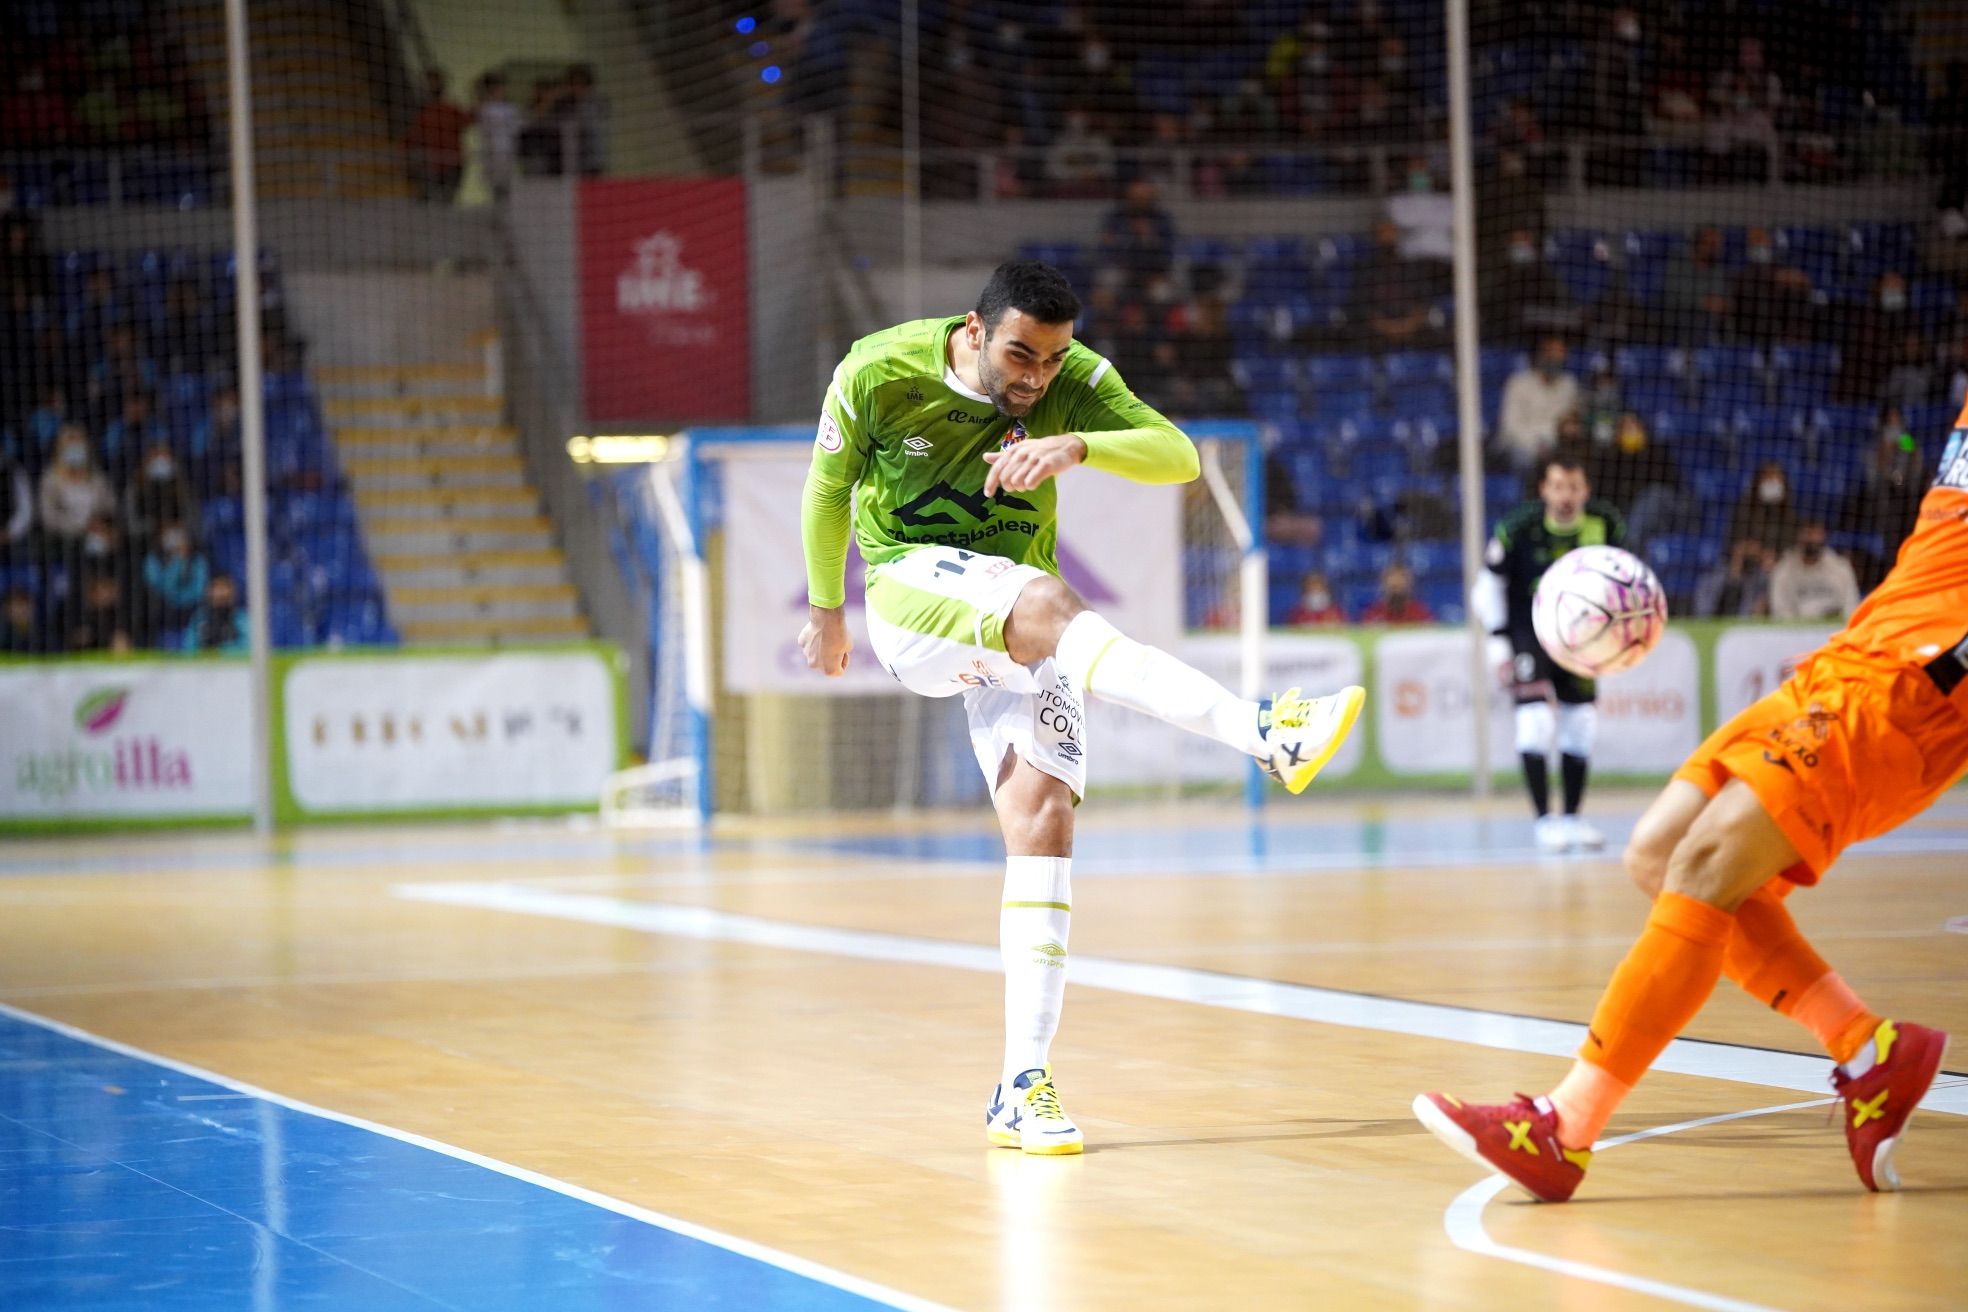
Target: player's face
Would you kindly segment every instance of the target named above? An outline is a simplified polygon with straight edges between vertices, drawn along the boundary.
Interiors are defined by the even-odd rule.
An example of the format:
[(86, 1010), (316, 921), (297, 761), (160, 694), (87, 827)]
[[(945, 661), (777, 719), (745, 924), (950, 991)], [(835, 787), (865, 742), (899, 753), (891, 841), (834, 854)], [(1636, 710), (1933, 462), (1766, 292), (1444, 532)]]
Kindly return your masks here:
[(1073, 323), (1044, 324), (1016, 309), (1007, 310), (988, 334), (974, 311), (967, 325), (978, 347), (978, 376), (983, 392), (1001, 413), (1015, 417), (1026, 415), (1045, 393), (1063, 362), (1072, 341)]
[(1588, 481), (1582, 471), (1553, 467), (1547, 470), (1540, 486), (1540, 495), (1550, 519), (1558, 524), (1568, 524), (1581, 514), (1589, 493)]

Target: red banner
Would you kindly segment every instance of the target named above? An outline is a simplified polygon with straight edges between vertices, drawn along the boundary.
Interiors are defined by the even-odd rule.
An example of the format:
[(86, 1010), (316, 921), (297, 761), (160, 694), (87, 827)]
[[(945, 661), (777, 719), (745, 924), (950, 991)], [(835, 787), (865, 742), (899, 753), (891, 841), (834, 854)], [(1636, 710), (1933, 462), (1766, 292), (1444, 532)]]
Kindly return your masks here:
[(749, 417), (749, 304), (745, 184), (739, 179), (591, 179), (580, 183), (578, 218), (584, 398), (590, 420), (665, 422), (742, 419)]

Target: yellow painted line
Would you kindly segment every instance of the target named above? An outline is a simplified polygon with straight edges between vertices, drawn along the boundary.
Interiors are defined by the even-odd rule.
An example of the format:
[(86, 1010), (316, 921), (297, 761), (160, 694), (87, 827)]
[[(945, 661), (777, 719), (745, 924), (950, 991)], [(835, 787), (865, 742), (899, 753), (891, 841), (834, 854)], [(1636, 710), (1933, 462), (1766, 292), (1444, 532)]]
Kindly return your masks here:
[(439, 555), (414, 554), (372, 555), (372, 564), (381, 573), (418, 570), (436, 567), (455, 567), (465, 570), (508, 568), (558, 568), (564, 564), (564, 554), (556, 546), (529, 550), (464, 551)]
[(400, 445), (422, 441), (454, 441), (511, 442), (517, 439), (516, 429), (508, 425), (438, 424), (398, 427), (348, 426), (330, 429), (337, 443), (355, 445)]
[(435, 476), (447, 473), (524, 473), (523, 463), (517, 455), (497, 454), (461, 454), (408, 457), (364, 457), (344, 461), (344, 471), (353, 476), (380, 476), (392, 474), (426, 476)]
[(321, 366), (313, 370), (318, 381), (348, 383), (449, 380), (458, 381), (481, 381), (487, 376), (483, 363), (465, 362), (428, 362), (430, 363)]
[(415, 585), (389, 589), (391, 605), (411, 606), (466, 603), (479, 604), (550, 601), (578, 601), (578, 592), (570, 582), (514, 584)]
[(537, 494), (530, 488), (485, 487), (481, 488), (430, 489), (391, 489), (355, 492), (357, 507), (394, 508), (441, 508), (461, 506), (502, 505), (515, 508), (532, 508), (538, 505)]
[(420, 414), (462, 412), (483, 413), (496, 416), (504, 411), (504, 401), (502, 397), (479, 394), (460, 393), (452, 395), (423, 396), (336, 398), (323, 401), (324, 412), (331, 416), (358, 416), (382, 413), (399, 413)]
[(544, 515), (497, 515), (475, 516), (470, 518), (381, 516), (365, 520), (365, 530), (371, 539), (390, 534), (439, 533), (450, 535), (484, 533), (551, 533), (551, 524)]
[(534, 617), (491, 619), (486, 618), (422, 621), (399, 621), (396, 626), (400, 635), (408, 642), (432, 642), (470, 638), (487, 638), (557, 636), (578, 637), (588, 636), (589, 630), (585, 620), (577, 616), (538, 616)]

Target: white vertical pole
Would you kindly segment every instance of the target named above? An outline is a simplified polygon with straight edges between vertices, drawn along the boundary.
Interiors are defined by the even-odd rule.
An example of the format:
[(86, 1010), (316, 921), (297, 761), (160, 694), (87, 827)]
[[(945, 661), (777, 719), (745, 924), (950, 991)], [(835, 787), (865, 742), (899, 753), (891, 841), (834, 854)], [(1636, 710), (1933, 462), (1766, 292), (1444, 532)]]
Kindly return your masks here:
[(902, 185), (902, 251), (904, 263), (905, 311), (910, 320), (924, 316), (922, 268), (923, 250), (921, 180), (922, 165), (919, 60), (918, 0), (900, 0), (901, 41)]
[(235, 305), (238, 346), (238, 392), (241, 409), (248, 615), (251, 659), (249, 726), (253, 755), (254, 821), (257, 832), (270, 833), (273, 824), (270, 690), (271, 686), (265, 440), (261, 358), (261, 327), (256, 198), (245, 0), (225, 0), (227, 43), (230, 158), (235, 275)]
[[(1454, 332), (1457, 388), (1464, 597), (1470, 597), (1484, 569), (1484, 509), (1474, 192), (1467, 0), (1446, 0), (1453, 214)], [(1487, 636), (1473, 607), (1468, 608), (1469, 663), (1475, 797), (1487, 799), (1492, 791), (1489, 732), (1489, 701), (1493, 675), (1488, 667)]]

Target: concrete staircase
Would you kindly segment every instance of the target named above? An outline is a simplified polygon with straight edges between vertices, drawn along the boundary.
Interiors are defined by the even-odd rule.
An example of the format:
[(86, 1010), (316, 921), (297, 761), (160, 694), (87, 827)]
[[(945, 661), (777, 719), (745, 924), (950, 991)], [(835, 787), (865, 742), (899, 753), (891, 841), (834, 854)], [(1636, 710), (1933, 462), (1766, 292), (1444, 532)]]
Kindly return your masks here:
[(490, 645), (585, 638), (590, 634), (563, 556), (527, 475), (513, 429), (503, 423), (504, 403), (496, 369), (496, 343), (488, 342), (485, 361), (323, 365), (315, 370), (326, 419), (354, 496), (370, 555), (385, 589), (390, 618), (407, 644)]

